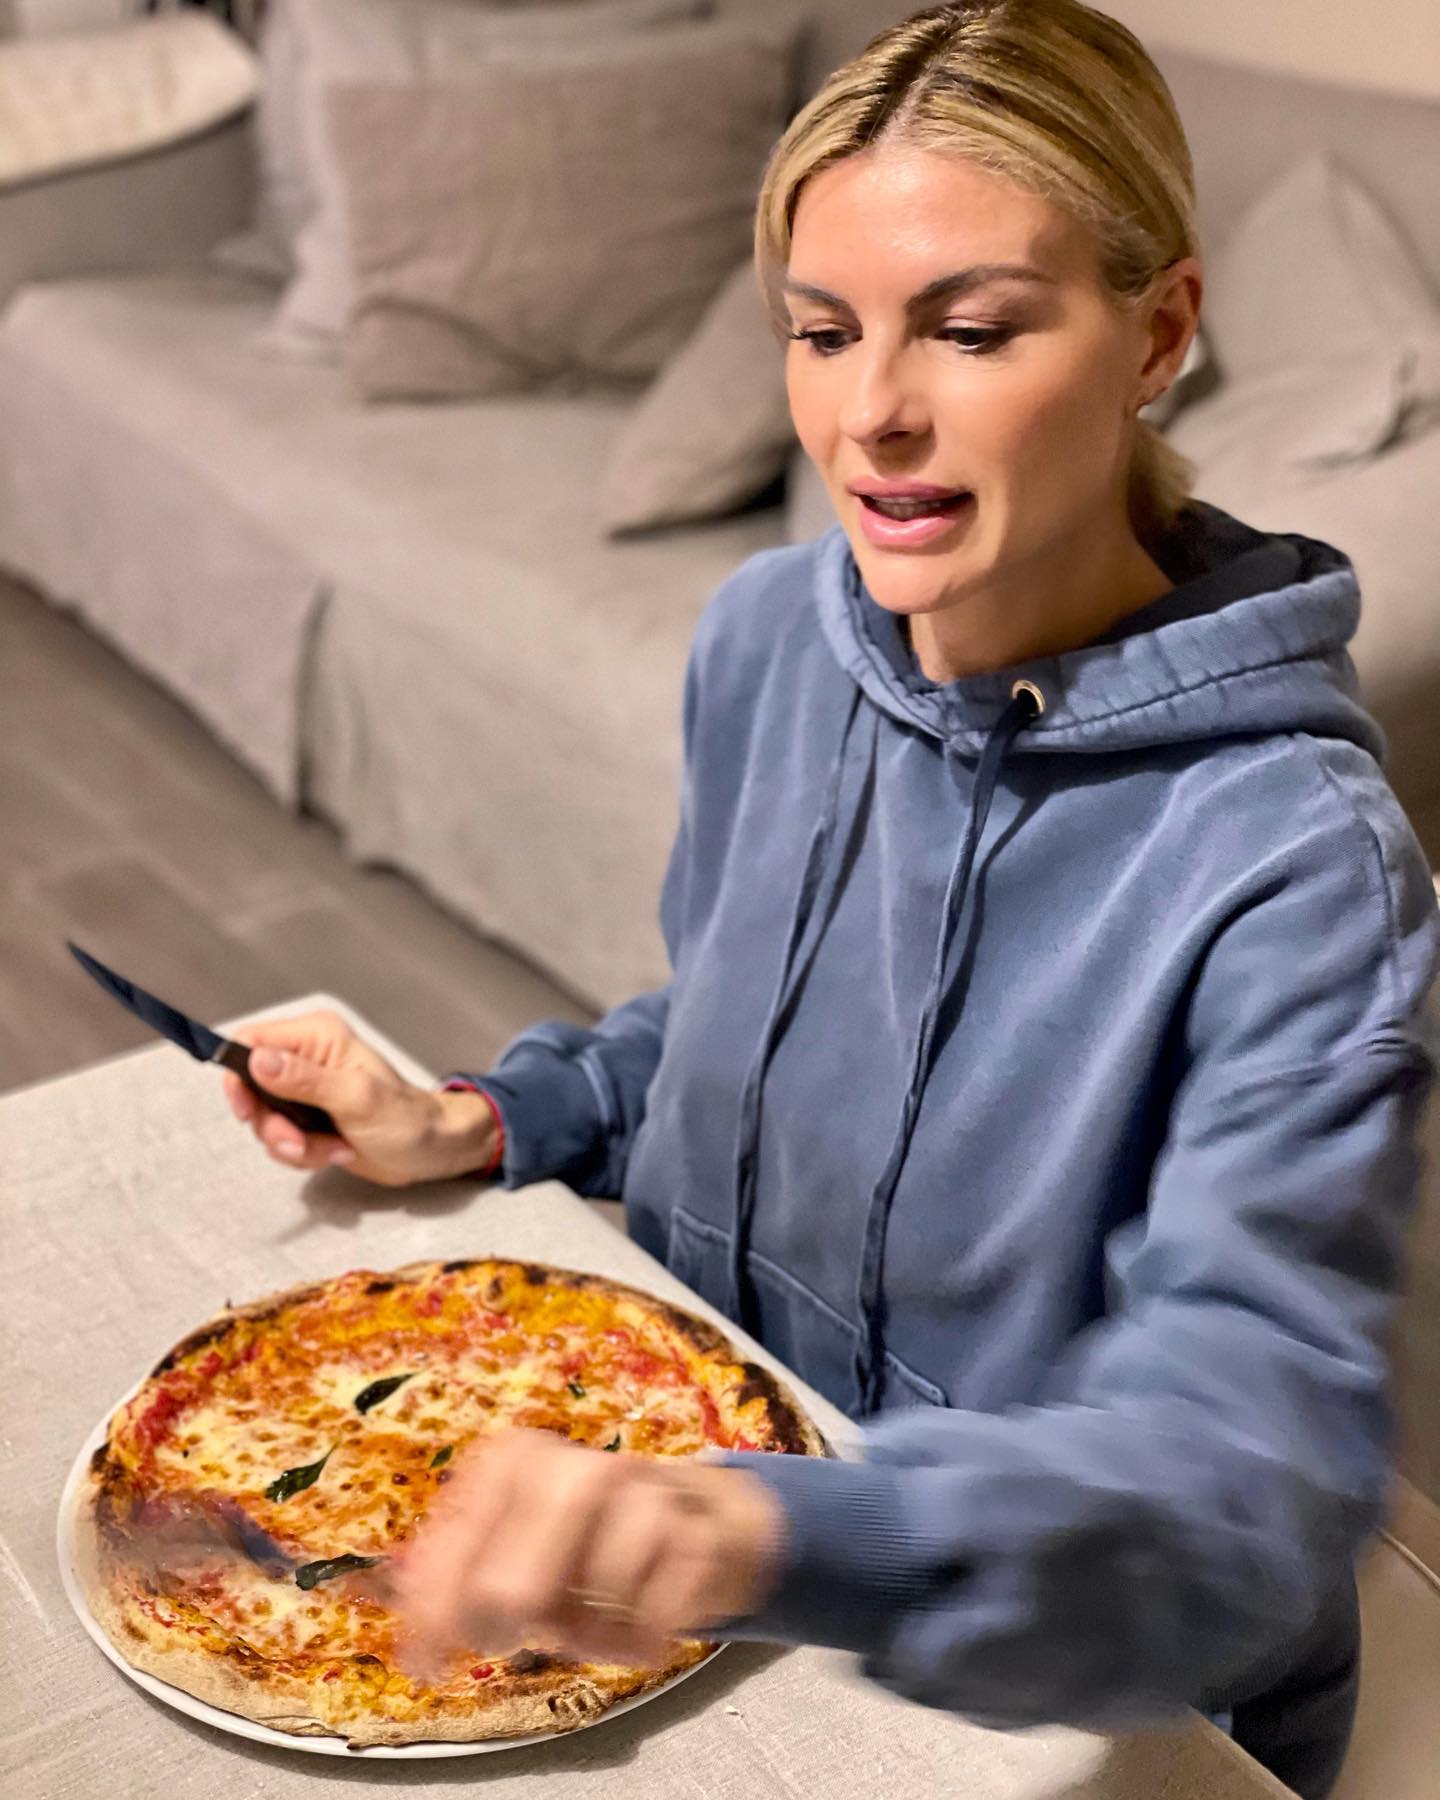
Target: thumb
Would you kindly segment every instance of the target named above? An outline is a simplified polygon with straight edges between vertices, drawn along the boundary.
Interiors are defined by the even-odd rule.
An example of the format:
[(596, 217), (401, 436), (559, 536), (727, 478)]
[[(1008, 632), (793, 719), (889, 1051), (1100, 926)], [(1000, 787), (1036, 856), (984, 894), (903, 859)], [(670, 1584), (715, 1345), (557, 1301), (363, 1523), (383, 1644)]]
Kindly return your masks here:
[(255, 1079), (282, 1097), (298, 1099), (321, 1099), (320, 1090), (329, 1071), (291, 1052), (267, 1045), (252, 1049), (249, 1060), (249, 1071)]
[(374, 1101), (373, 1088), (365, 1072), (351, 1068), (332, 1068), (293, 1051), (270, 1045), (261, 1045), (250, 1050), (249, 1070), (255, 1080), (279, 1097), (310, 1102), (329, 1112), (332, 1118), (362, 1115), (373, 1109)]

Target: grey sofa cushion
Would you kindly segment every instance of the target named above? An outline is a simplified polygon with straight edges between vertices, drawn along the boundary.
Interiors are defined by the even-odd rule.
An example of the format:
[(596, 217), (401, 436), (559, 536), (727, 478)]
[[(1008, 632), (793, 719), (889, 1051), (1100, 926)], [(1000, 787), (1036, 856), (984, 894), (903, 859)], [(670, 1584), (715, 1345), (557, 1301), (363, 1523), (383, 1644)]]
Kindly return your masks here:
[(781, 474), (796, 440), (786, 389), (784, 349), (771, 330), (757, 285), (752, 258), (747, 255), (721, 287), (693, 334), (671, 359), (624, 420), (600, 479), (599, 506), (604, 527), (611, 535), (720, 516), (751, 500)]
[[(1204, 321), (1226, 390), (1260, 381), (1283, 369), (1331, 400), (1328, 411), (1314, 405), (1282, 448), (1293, 461), (1340, 462), (1364, 457), (1383, 447), (1398, 431), (1421, 429), (1440, 412), (1440, 308), (1410, 244), (1360, 182), (1331, 156), (1317, 152), (1297, 161), (1257, 197), (1208, 264)], [(1182, 435), (1197, 415), (1194, 409), (1179, 422)]]
[(797, 14), (747, 27), (705, 23), (618, 38), (606, 46), (532, 55), (506, 50), (458, 83), (336, 86), (330, 90), (331, 142), (345, 187), (354, 295), (343, 354), (365, 398), (478, 396), (612, 380), (634, 384), (654, 374), (692, 331), (751, 236), (755, 187), (790, 93)]
[(279, 0), (282, 11), (266, 32), (266, 63), (272, 73), (272, 93), (262, 109), (259, 138), (268, 215), (289, 234), (296, 272), (271, 325), (272, 346), (296, 355), (333, 355), (350, 307), (349, 254), (342, 183), (331, 149), (324, 93), (333, 84), (450, 78), (484, 66), (499, 48), (562, 49), (582, 43), (602, 43), (708, 13), (711, 0), (545, 0), (541, 4), (503, 9), (446, 0)]

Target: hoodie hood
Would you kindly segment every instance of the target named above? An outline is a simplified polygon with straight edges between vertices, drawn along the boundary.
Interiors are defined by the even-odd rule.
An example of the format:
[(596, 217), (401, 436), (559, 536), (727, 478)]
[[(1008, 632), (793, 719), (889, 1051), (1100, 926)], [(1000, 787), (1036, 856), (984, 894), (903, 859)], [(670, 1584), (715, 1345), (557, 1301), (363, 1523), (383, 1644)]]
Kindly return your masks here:
[(1349, 739), (1382, 760), (1384, 738), (1360, 701), (1356, 672), (1345, 648), (1359, 622), (1360, 594), (1352, 561), (1336, 547), (1302, 535), (1261, 532), (1207, 502), (1190, 501), (1155, 557), (1176, 587), (1103, 638), (1073, 651), (1016, 664), (1003, 672), (934, 684), (915, 669), (895, 619), (868, 594), (843, 527), (837, 524), (819, 539), (816, 550), (817, 602), (823, 631), (834, 656), (870, 702), (898, 723), (919, 729), (962, 754), (978, 756), (1022, 678), (1044, 695), (1044, 712), (1014, 739), (1014, 752), (1138, 750), (1181, 741), (1296, 730)]

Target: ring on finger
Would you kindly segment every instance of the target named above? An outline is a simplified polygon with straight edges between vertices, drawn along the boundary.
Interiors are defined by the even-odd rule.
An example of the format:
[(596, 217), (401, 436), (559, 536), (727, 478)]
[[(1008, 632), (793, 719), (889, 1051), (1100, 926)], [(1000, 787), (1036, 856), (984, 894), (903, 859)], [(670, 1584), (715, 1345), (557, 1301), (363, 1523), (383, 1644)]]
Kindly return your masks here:
[(578, 1588), (572, 1588), (567, 1591), (567, 1598), (583, 1609), (594, 1612), (606, 1619), (618, 1623), (633, 1624), (637, 1617), (635, 1608), (597, 1590)]

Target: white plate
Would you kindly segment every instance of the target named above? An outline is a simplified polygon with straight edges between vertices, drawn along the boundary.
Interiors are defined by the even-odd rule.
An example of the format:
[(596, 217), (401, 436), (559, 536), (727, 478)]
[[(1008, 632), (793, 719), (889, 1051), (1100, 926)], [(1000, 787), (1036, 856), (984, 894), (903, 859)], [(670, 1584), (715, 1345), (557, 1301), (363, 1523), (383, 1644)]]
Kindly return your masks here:
[(106, 1657), (127, 1677), (151, 1695), (187, 1715), (223, 1731), (283, 1749), (354, 1758), (424, 1758), (461, 1756), (545, 1743), (600, 1724), (657, 1697), (708, 1664), (724, 1645), (661, 1685), (613, 1705), (585, 1725), (565, 1730), (474, 1742), (429, 1741), (406, 1745), (383, 1745), (351, 1749), (342, 1737), (311, 1737), (292, 1735), (211, 1705), (129, 1663), (92, 1615), (76, 1565), (75, 1520), (77, 1499), (92, 1455), (105, 1441), (110, 1418), (142, 1386), (143, 1376), (110, 1408), (83, 1444), (62, 1490), (57, 1525), (57, 1554), (64, 1589), (81, 1624)]

